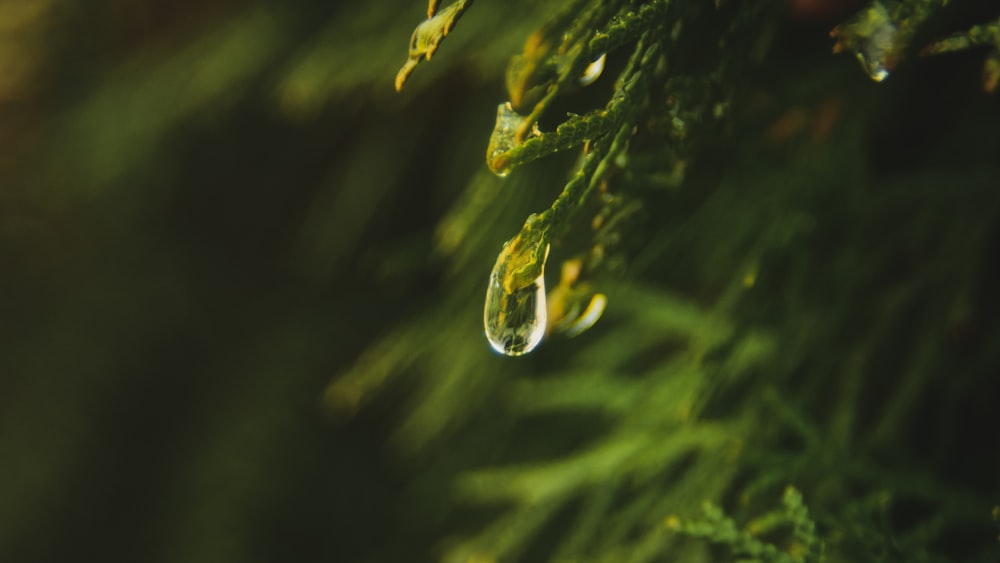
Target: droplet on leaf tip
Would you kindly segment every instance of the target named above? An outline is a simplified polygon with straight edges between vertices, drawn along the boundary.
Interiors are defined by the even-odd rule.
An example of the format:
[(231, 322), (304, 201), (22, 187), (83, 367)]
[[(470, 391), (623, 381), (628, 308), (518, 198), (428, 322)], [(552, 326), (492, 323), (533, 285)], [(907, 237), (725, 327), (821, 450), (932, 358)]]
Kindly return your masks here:
[(543, 273), (529, 285), (509, 293), (504, 288), (500, 274), (495, 269), (491, 276), (485, 306), (484, 316), (485, 332), (492, 348), (498, 352), (510, 356), (520, 356), (532, 351), (540, 342), (544, 335), (547, 322), (547, 311)]

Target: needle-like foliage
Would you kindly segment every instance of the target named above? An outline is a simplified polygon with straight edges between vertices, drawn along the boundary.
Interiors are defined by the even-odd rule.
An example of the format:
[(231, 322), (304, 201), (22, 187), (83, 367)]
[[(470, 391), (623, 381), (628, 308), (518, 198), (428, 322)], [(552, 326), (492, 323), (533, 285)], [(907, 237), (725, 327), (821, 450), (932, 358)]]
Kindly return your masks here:
[(997, 13), (992, 3), (969, 0), (876, 0), (872, 2), (647, 0), (278, 2), (68, 3), (0, 4), (0, 286), (0, 562), (101, 560), (253, 563), (266, 561), (627, 562), (916, 562), (1000, 560), (1000, 445), (995, 430), (1000, 368), (1000, 190)]

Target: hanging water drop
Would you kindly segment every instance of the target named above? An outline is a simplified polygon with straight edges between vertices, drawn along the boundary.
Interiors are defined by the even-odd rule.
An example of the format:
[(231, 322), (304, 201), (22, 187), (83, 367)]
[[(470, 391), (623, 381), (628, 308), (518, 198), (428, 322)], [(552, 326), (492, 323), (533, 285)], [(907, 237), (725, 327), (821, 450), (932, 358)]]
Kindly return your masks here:
[(544, 275), (541, 275), (528, 285), (510, 292), (505, 289), (501, 277), (496, 267), (490, 277), (484, 313), (485, 332), (491, 346), (498, 352), (511, 356), (518, 356), (528, 353), (538, 345), (544, 336), (547, 322), (546, 294), (544, 284)]
[(506, 242), (498, 257), (490, 275), (484, 310), (484, 325), (486, 335), (492, 347), (497, 351), (510, 356), (518, 356), (528, 353), (538, 345), (545, 333), (547, 322), (546, 295), (544, 281), (544, 268), (549, 249), (548, 238), (548, 220), (534, 214), (529, 216), (518, 235)]
[(514, 111), (510, 102), (498, 105), (495, 127), (489, 139), (486, 158), (489, 169), (498, 176), (505, 177), (510, 172), (509, 159), (506, 154), (518, 145), (517, 134), (527, 118)]
[(890, 72), (895, 66), (909, 40), (912, 32), (900, 29), (887, 8), (879, 1), (875, 1), (850, 19), (833, 29), (829, 34), (837, 40), (833, 48), (834, 53), (845, 51), (852, 52), (870, 78), (879, 83), (889, 76)]

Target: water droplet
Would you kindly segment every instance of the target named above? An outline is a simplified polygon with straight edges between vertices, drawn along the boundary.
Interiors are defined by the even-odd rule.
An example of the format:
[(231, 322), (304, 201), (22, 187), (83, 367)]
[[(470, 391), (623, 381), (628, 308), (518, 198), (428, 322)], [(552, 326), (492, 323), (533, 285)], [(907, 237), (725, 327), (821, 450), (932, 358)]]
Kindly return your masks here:
[(500, 177), (506, 176), (510, 171), (508, 160), (505, 154), (518, 145), (516, 133), (525, 121), (526, 117), (520, 115), (512, 109), (510, 102), (498, 105), (495, 127), (491, 135), (487, 149), (487, 163), (490, 170)]
[(534, 213), (526, 221), (520, 233), (505, 244), (497, 259), (490, 276), (484, 310), (485, 333), (492, 347), (499, 352), (512, 356), (524, 355), (535, 348), (544, 336), (547, 323), (547, 311), (544, 281), (544, 268), (549, 249), (546, 221)]
[(509, 356), (518, 356), (528, 353), (538, 345), (544, 336), (547, 322), (546, 294), (544, 284), (544, 273), (527, 286), (508, 292), (504, 287), (501, 274), (495, 267), (490, 279), (485, 306), (484, 319), (486, 336), (494, 350)]
[(838, 40), (834, 47), (834, 52), (848, 51), (853, 53), (871, 79), (879, 83), (887, 78), (898, 61), (908, 39), (908, 35), (900, 31), (889, 12), (881, 2), (875, 1), (867, 8), (859, 12), (849, 20), (833, 29), (830, 35)]
[(876, 82), (880, 82), (889, 76), (889, 69), (884, 65), (882, 60), (876, 55), (870, 56), (865, 52), (859, 52), (855, 55), (871, 79)]

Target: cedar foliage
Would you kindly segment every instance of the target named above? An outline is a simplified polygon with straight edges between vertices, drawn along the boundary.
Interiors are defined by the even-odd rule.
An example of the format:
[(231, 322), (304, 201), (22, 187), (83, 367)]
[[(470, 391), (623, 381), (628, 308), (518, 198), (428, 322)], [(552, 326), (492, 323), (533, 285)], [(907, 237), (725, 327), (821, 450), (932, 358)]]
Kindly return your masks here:
[[(1000, 155), (996, 9), (990, 2), (911, 0), (854, 5), (800, 2), (475, 2), (398, 95), (391, 85), (425, 6), (394, 0), (344, 4), (289, 2), (151, 4), (103, 0), (82, 7), (46, 2), (0, 14), (3, 60), (19, 62), (0, 89), (0, 313), (0, 561), (63, 561), (90, 557), (126, 561), (1000, 561), (1000, 441), (996, 436), (1000, 326), (994, 289), (1000, 281)], [(609, 297), (604, 318), (578, 338), (553, 335), (521, 359), (493, 355), (482, 334), (483, 300), (491, 265), (528, 216), (550, 208), (566, 187), (574, 205), (556, 213), (547, 276), (554, 287), (561, 262), (583, 255), (589, 260), (585, 284)], [(532, 80), (517, 115), (528, 116), (549, 80), (561, 84), (525, 139), (504, 139), (511, 173), (500, 179), (483, 163), (510, 60), (539, 28), (582, 45), (579, 56)], [(580, 69), (608, 49), (606, 73), (589, 87), (574, 85)], [(890, 75), (877, 84), (864, 74), (883, 66)]]

